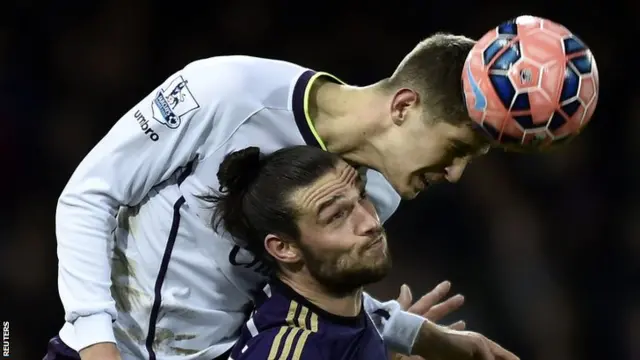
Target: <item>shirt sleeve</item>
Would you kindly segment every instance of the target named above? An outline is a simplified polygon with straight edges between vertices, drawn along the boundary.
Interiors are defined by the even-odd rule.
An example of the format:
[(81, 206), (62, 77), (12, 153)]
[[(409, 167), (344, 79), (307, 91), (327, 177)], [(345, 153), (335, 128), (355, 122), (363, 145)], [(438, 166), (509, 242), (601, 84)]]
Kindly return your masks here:
[(366, 169), (364, 174), (366, 177), (366, 189), (369, 197), (376, 208), (378, 215), (383, 223), (389, 219), (397, 209), (400, 203), (401, 198), (381, 173), (371, 169)]
[(56, 230), (59, 264), (58, 282), (59, 292), (65, 311), (65, 320), (74, 325), (77, 350), (101, 342), (115, 342), (112, 325), (116, 317), (115, 303), (110, 294), (111, 275), (109, 241), (116, 226), (116, 216), (120, 206), (137, 205), (153, 186), (179, 173), (180, 169), (195, 159), (206, 156), (224, 143), (230, 134), (219, 129), (226, 124), (215, 124), (215, 113), (230, 105), (224, 100), (239, 97), (241, 74), (212, 66), (204, 66), (194, 63), (170, 77), (121, 118), (82, 161), (73, 174), (59, 198), (56, 211)]
[(364, 303), (365, 309), (371, 318), (373, 323), (381, 334), (386, 345), (392, 351), (404, 354), (411, 354), (413, 346), (423, 323), (428, 320), (420, 316), (401, 310), (400, 305), (396, 300), (381, 302), (364, 293)]
[[(266, 360), (270, 359), (289, 360), (336, 360), (328, 358), (328, 353), (324, 351), (322, 347), (316, 345), (316, 338), (312, 332), (307, 330), (291, 327), (283, 327), (263, 332), (250, 339), (245, 345), (238, 345), (233, 350), (229, 360)], [(332, 344), (326, 344), (327, 347)]]

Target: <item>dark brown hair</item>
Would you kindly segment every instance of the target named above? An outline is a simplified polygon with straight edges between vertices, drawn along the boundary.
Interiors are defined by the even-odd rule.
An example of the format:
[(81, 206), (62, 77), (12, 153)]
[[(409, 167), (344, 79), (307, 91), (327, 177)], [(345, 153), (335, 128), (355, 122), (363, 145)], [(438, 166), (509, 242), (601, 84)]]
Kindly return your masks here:
[(297, 210), (290, 200), (292, 193), (301, 187), (307, 186), (335, 168), (340, 159), (337, 155), (309, 146), (296, 146), (282, 149), (268, 155), (262, 154), (258, 147), (250, 147), (228, 154), (223, 161), (217, 174), (220, 185), (218, 191), (200, 198), (212, 204), (213, 213), (211, 223), (215, 231), (225, 230), (244, 247), (263, 260), (272, 264), (273, 259), (265, 252), (264, 239), (269, 234), (273, 234), (297, 241), (300, 235), (297, 223)]

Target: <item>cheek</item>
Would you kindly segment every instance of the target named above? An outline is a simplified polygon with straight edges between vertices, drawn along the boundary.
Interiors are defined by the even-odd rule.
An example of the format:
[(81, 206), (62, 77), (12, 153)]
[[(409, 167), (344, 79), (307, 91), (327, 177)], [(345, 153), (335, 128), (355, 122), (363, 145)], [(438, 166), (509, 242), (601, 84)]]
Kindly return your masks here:
[(380, 220), (380, 219), (376, 209), (373, 203), (370, 199), (367, 198), (365, 201), (363, 201), (362, 205), (366, 211), (378, 221), (379, 224)]
[(349, 225), (344, 223), (342, 226), (331, 229), (319, 229), (313, 232), (313, 236), (307, 237), (304, 239), (303, 243), (307, 248), (311, 248), (314, 252), (321, 256), (328, 253), (341, 253), (350, 248), (349, 244), (352, 237), (353, 233), (346, 230)]
[(407, 169), (407, 171), (413, 172), (421, 168), (436, 165), (446, 154), (446, 144), (442, 144), (442, 141), (437, 140), (429, 141), (431, 139), (426, 139), (418, 143), (403, 156), (402, 156), (398, 162)]
[(436, 141), (431, 143), (425, 143), (420, 150), (420, 153), (422, 157), (423, 165), (421, 166), (427, 166), (432, 165), (438, 162), (446, 155), (447, 151), (447, 144), (445, 144), (440, 141)]

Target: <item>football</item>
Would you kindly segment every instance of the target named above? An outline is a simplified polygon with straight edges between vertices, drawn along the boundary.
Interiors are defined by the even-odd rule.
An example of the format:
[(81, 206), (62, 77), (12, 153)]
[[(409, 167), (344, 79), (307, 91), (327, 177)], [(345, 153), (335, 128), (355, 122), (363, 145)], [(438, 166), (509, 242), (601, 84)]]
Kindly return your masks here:
[(475, 126), (488, 136), (495, 145), (514, 150), (531, 151), (543, 149), (572, 139), (590, 122), (597, 104), (599, 87), (598, 71), (594, 57), (584, 42), (563, 26), (546, 19), (532, 16), (521, 16), (501, 24), (484, 35), (476, 44), (468, 56), (463, 69), (462, 82), (467, 110)]

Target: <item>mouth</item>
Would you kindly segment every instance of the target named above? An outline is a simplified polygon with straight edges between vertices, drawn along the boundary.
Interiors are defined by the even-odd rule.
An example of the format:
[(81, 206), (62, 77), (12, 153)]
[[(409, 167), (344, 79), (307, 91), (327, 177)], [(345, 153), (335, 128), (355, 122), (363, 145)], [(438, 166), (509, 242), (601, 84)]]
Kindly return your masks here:
[(377, 247), (383, 243), (384, 236), (382, 235), (381, 235), (375, 239), (367, 244), (365, 246), (365, 250), (371, 249)]
[(446, 171), (440, 171), (436, 172), (423, 172), (417, 176), (418, 180), (418, 186), (416, 187), (416, 191), (419, 192), (423, 191), (432, 186), (446, 181)]
[(431, 185), (431, 183), (427, 178), (425, 174), (424, 174), (420, 177), (422, 184), (422, 191)]
[(431, 184), (431, 183), (427, 178), (425, 174), (422, 174), (417, 177), (418, 181), (413, 184), (417, 184), (414, 187), (415, 192), (418, 193), (423, 191), (427, 189)]

